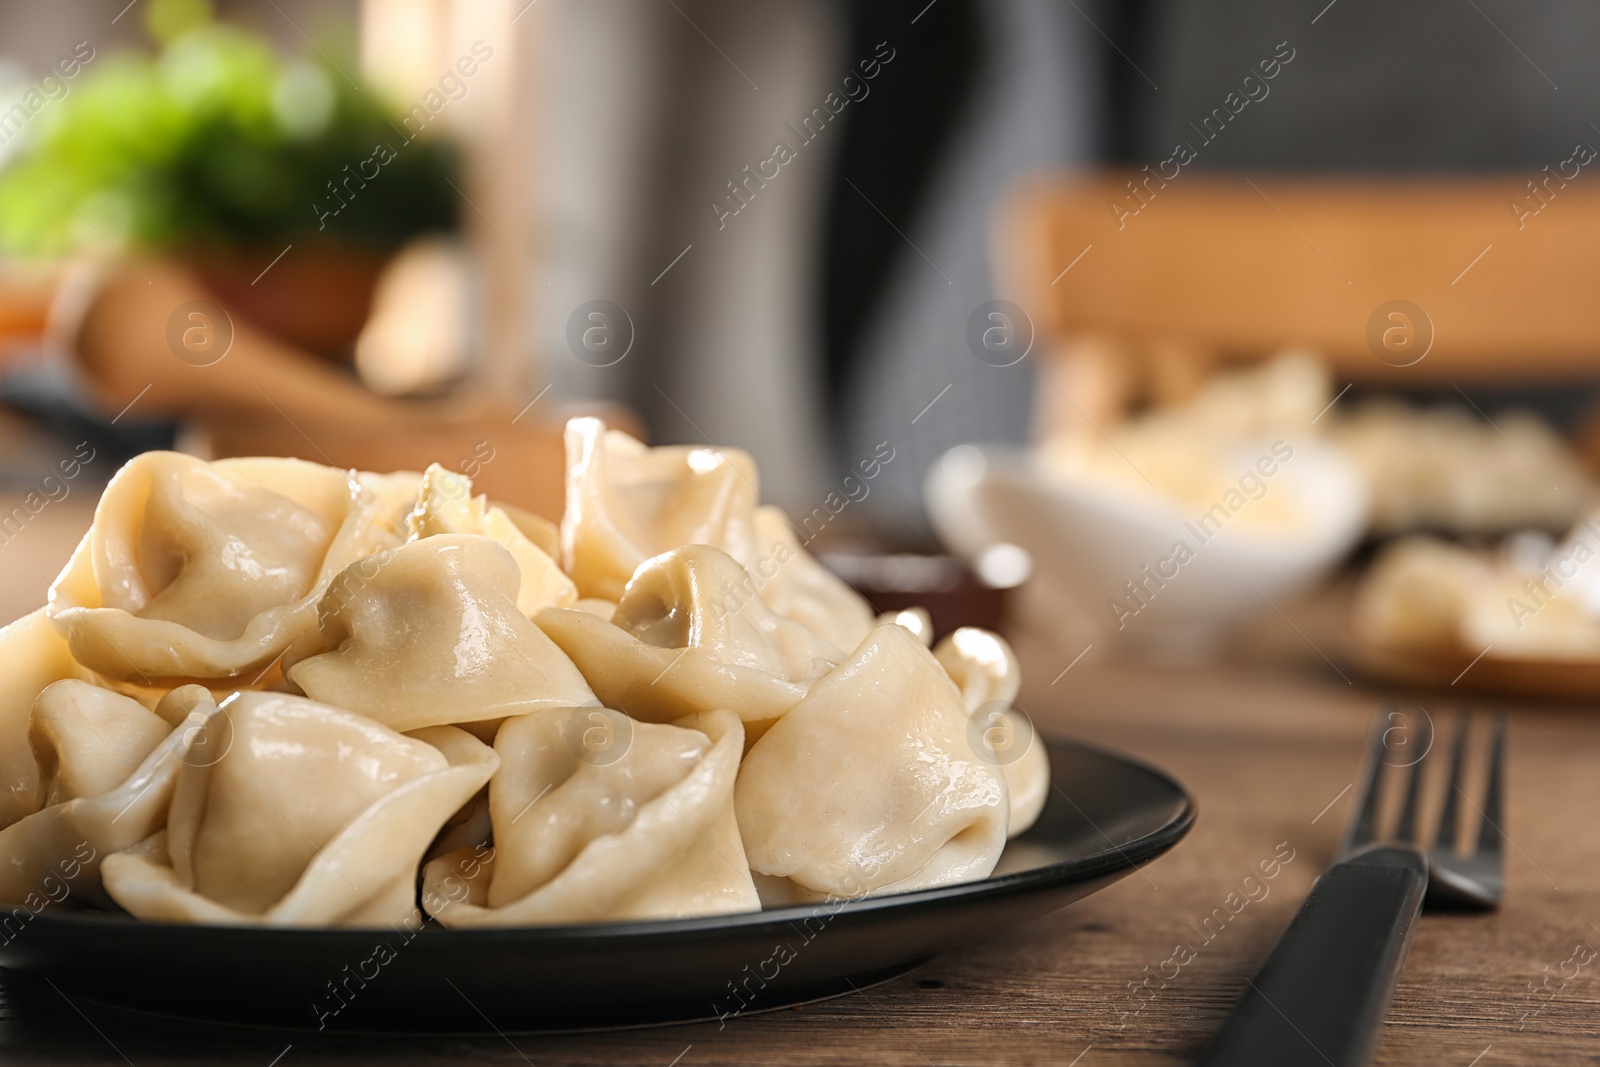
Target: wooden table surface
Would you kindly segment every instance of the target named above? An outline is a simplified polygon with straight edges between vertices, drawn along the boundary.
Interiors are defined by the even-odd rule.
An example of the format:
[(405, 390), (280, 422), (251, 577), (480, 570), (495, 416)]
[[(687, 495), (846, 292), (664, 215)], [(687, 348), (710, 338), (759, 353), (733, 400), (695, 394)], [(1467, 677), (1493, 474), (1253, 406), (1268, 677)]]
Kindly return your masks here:
[[(1171, 854), (1099, 894), (859, 995), (730, 1022), (566, 1037), (359, 1039), (166, 1023), (64, 998), (47, 988), (0, 978), (0, 1060), (11, 1064), (239, 1062), (263, 1067), (332, 1062), (699, 1065), (706, 1064), (1075, 1064), (1079, 1066), (1192, 1063), (1273, 944), (1317, 874), (1330, 862), (1351, 805), (1368, 723), (1387, 692), (1344, 677), (1307, 643), (1331, 649), (1315, 605), (1287, 608), (1307, 639), (1275, 615), (1262, 620), (1254, 651), (1222, 665), (1168, 669), (1080, 663), (1049, 686), (1071, 656), (1047, 649), (1021, 649), (1029, 678), (1022, 702), (1044, 729), (1123, 750), (1174, 772), (1199, 799), (1198, 827)], [(1512, 709), (1507, 822), (1509, 840), (1506, 905), (1492, 916), (1424, 915), (1409, 955), (1377, 1062), (1384, 1064), (1470, 1065), (1600, 1063), (1600, 959), (1579, 968), (1572, 959), (1593, 959), (1600, 937), (1600, 710), (1547, 706)], [(1183, 943), (1200, 941), (1192, 928), (1236, 891), (1258, 862), (1282, 848), (1294, 853), (1264, 897), (1247, 904), (1150, 1000), (1132, 992)], [(1451, 713), (1461, 699), (1455, 694), (1413, 695), (1434, 713)], [(34, 580), (4, 567), (8, 591)]]

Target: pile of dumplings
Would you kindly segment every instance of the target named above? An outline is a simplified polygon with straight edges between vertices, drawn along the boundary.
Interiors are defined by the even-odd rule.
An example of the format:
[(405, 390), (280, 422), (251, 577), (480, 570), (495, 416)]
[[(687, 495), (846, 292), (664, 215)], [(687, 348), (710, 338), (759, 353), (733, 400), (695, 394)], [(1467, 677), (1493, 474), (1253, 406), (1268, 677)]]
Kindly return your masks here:
[(151, 921), (270, 926), (384, 926), (425, 914), (456, 928), (699, 916), (929, 887), (987, 877), (1008, 840), (1036, 820), (1051, 783), (1044, 748), (1009, 704), (1020, 686), (1016, 658), (999, 636), (960, 629), (930, 650), (925, 614), (875, 618), (866, 601), (807, 554), (781, 512), (759, 505), (754, 464), (737, 449), (647, 446), (588, 417), (567, 424), (566, 508), (560, 527), (474, 494), (466, 477), (443, 469), (375, 475), (274, 457), (214, 461), (161, 451), (135, 457), (108, 484), (89, 530), (39, 610), (0, 631), (0, 898), (6, 909), (66, 898)]

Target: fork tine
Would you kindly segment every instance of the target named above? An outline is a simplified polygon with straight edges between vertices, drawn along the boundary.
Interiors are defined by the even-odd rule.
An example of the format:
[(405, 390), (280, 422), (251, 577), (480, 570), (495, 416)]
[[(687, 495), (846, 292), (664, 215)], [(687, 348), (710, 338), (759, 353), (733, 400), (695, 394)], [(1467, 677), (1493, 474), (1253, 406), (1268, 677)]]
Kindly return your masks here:
[(1501, 828), (1503, 804), (1506, 722), (1505, 712), (1496, 713), (1490, 756), (1488, 783), (1483, 808), (1483, 818), (1478, 840), (1477, 851), (1482, 854), (1498, 856), (1502, 852), (1503, 832)]
[(1398, 841), (1421, 844), (1417, 834), (1417, 822), (1420, 789), (1428, 758), (1431, 754), (1436, 737), (1430, 717), (1429, 721), (1430, 731), (1427, 747), (1421, 756), (1405, 769), (1408, 776), (1403, 806), (1395, 834)]
[(1461, 709), (1456, 716), (1450, 770), (1444, 803), (1435, 840), (1437, 847), (1453, 853), (1457, 850), (1460, 837), (1460, 811), (1459, 796), (1463, 791), (1463, 767), (1468, 728), (1468, 717), (1466, 709)]
[(1360, 806), (1346, 833), (1339, 855), (1346, 856), (1354, 849), (1375, 840), (1379, 785), (1383, 761), (1386, 716), (1393, 704), (1385, 704), (1375, 715), (1371, 726), (1364, 765)]

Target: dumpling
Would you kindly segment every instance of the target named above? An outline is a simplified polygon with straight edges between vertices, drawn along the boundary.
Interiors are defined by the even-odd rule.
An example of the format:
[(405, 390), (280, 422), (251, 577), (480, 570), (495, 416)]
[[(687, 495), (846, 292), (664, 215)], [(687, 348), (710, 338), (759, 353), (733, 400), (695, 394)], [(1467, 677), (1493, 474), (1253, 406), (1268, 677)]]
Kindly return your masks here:
[(739, 825), (752, 871), (761, 876), (762, 898), (777, 902), (900, 891), (984, 878), (992, 871), (1005, 844), (1009, 801), (1000, 771), (971, 752), (966, 737), (968, 716), (956, 687), (914, 635), (896, 624), (877, 627), (847, 660), (814, 686), (803, 701), (775, 723), (751, 749), (742, 765), (735, 794)]
[(757, 732), (803, 699), (808, 686), (844, 658), (843, 653), (801, 625), (773, 613), (756, 593), (752, 576), (725, 552), (707, 545), (687, 545), (642, 563), (619, 601), (609, 622), (582, 610), (549, 610), (538, 615), (537, 623), (577, 665), (603, 704), (648, 722), (669, 722), (687, 714), (726, 707), (735, 710), (751, 732)]
[(1051, 787), (1051, 773), (1046, 747), (1028, 719), (1013, 707), (1021, 682), (1019, 665), (1009, 643), (993, 632), (973, 627), (963, 627), (946, 636), (934, 650), (934, 656), (959, 688), (969, 715), (968, 742), (979, 747), (978, 755), (997, 765), (1006, 780), (1011, 803), (1007, 837), (1014, 837), (1032, 826), (1043, 808)]
[(559, 560), (561, 555), (559, 526), (529, 511), (504, 502), (486, 501), (487, 506), (504, 512), (520, 532), (552, 559)]
[(507, 549), (515, 560), (520, 571), (520, 585), (515, 599), (518, 609), (530, 618), (545, 607), (573, 605), (577, 600), (576, 586), (560, 569), (555, 560), (525, 535), (504, 509), (489, 504), (484, 496), (472, 497), (470, 480), (434, 464), (426, 472), (415, 507), (409, 517), (410, 527), (416, 537), (427, 537), (442, 534), (480, 534), (488, 537)]
[(37, 696), (49, 685), (78, 673), (65, 641), (54, 628), (42, 608), (0, 629), (0, 830), (39, 809), (39, 778), (35, 758), (29, 742), (30, 715)]
[(792, 682), (810, 683), (823, 675), (843, 658), (843, 652), (805, 627), (772, 611), (757, 595), (758, 583), (731, 555), (707, 545), (686, 545), (646, 561), (636, 572), (612, 616), (611, 623), (650, 645), (670, 649), (702, 648), (724, 662), (765, 672)]
[[(502, 767), (489, 784), (494, 849), (466, 847), (432, 861), (424, 868), (423, 905), (446, 926), (466, 927), (682, 917), (758, 910), (759, 900), (745, 859), (734, 810), (733, 789), (744, 741), (739, 717), (725, 710), (687, 718), (674, 725), (633, 722), (611, 710), (592, 708), (546, 709), (507, 720), (495, 740)], [(590, 755), (582, 742), (584, 729), (616, 729), (602, 755)]]
[(204, 727), (212, 757), (184, 763), (171, 799), (166, 830), (104, 861), (102, 875), (108, 895), (133, 915), (145, 920), (286, 926), (388, 924), (413, 915), (417, 866), (438, 830), (484, 785), (499, 763), (494, 751), (459, 729), (437, 726), (406, 737), (361, 715), (285, 694), (244, 691), (229, 699)]
[(114, 476), (97, 506), (93, 526), (50, 591), (48, 611), (79, 663), (109, 678), (152, 685), (159, 679), (226, 679), (267, 668), (295, 638), (315, 626), (317, 602), (334, 574), (380, 545), (385, 535), (372, 521), (379, 505), (375, 494), (341, 471), (291, 459), (239, 459), (209, 463), (175, 452), (150, 452), (134, 458)]
[(747, 563), (760, 581), (760, 597), (777, 613), (798, 622), (836, 646), (846, 650), (855, 648), (876, 625), (872, 608), (858, 592), (811, 556), (799, 542), (793, 527), (781, 509), (766, 505), (755, 510), (754, 524), (758, 554)]
[(38, 772), (39, 808), (110, 791), (130, 775), (170, 732), (171, 724), (135, 700), (79, 680), (66, 679), (53, 684), (41, 692), (34, 705), (29, 724), (29, 739)]
[(754, 559), (753, 515), (758, 497), (756, 468), (749, 455), (739, 450), (689, 446), (648, 447), (621, 431), (608, 431), (599, 418), (572, 418), (566, 426), (567, 498), (561, 528), (563, 564), (582, 597), (617, 600), (641, 562), (684, 544), (706, 544), (721, 548), (741, 560)]
[(155, 833), (164, 823), (178, 772), (211, 707), (209, 703), (173, 727), (132, 699), (79, 681), (66, 679), (47, 688), (36, 701), (31, 720), (32, 753), (38, 767), (37, 792), (45, 805), (0, 832), (0, 902), (21, 903), (36, 913), (45, 899), (60, 900), (70, 893), (97, 904), (110, 904), (100, 885), (99, 871), (104, 858)]
[(403, 733), (426, 726), (494, 720), (545, 706), (569, 707), (596, 701), (574, 664), (516, 606), (520, 574), (512, 555), (494, 540), (478, 535), (444, 534), (417, 540), (360, 561), (337, 576), (321, 602), (321, 627), (298, 642), (285, 658), (287, 678), (311, 699), (359, 712)]
[(926, 647), (931, 647), (933, 643), (933, 623), (930, 612), (924, 607), (916, 606), (895, 611), (885, 612), (877, 617), (875, 625), (895, 624), (903, 627), (913, 634)]
[(354, 475), (359, 485), (373, 494), (376, 499), (372, 520), (374, 531), (371, 551), (377, 551), (398, 546), (409, 538), (410, 532), (408, 521), (422, 491), (423, 474), (412, 471), (400, 471), (389, 473), (358, 471)]

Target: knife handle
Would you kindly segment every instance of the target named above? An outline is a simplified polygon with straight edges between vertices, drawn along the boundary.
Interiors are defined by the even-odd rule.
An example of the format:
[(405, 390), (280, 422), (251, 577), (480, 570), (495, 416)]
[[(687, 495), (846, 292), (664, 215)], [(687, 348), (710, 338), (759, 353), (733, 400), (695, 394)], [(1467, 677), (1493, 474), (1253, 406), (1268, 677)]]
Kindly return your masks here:
[(1397, 844), (1367, 848), (1330, 868), (1320, 878), (1200, 1063), (1204, 1067), (1357, 1067), (1370, 1062), (1411, 939), (1427, 885), (1427, 862), (1418, 850)]

